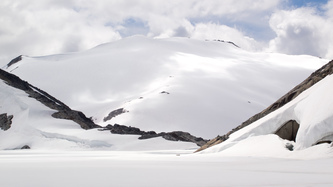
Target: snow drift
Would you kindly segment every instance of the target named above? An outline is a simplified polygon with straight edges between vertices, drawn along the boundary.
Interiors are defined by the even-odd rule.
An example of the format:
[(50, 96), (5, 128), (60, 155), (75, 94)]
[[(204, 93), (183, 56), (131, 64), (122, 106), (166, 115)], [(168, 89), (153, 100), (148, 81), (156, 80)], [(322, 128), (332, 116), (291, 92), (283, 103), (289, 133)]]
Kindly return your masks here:
[[(288, 146), (292, 150), (302, 150), (321, 143), (331, 143), (333, 140), (333, 103), (332, 99), (333, 89), (333, 78), (332, 74), (333, 70), (333, 60), (313, 74), (296, 88), (297, 90), (301, 86), (307, 87), (313, 80), (315, 84), (303, 91), (295, 98), (281, 107), (258, 120), (229, 135), (229, 139), (204, 151), (205, 152), (233, 152), (233, 150), (242, 150), (243, 145), (248, 145), (252, 144), (259, 147), (267, 143), (271, 146), (276, 145), (282, 149), (287, 150)], [(285, 137), (286, 140), (281, 139), (281, 128), (285, 128), (283, 127), (291, 129), (284, 129), (284, 131), (291, 131), (292, 135), (290, 139)], [(286, 125), (291, 125), (290, 127), (286, 127)]]

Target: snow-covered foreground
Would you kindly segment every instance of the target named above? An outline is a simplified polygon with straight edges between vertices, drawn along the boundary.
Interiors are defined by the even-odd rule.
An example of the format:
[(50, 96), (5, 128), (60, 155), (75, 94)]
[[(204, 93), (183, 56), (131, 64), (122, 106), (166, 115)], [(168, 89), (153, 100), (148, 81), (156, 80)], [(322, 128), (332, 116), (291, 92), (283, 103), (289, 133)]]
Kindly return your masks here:
[[(296, 186), (300, 187), (309, 186), (333, 186), (333, 167), (330, 167), (333, 163), (332, 153), (320, 154), (321, 159), (304, 159), (298, 156), (298, 159), (290, 158), (241, 157), (228, 157), (217, 154), (188, 154), (189, 151), (162, 151), (140, 152), (105, 151), (52, 152), (48, 151), (16, 150), (14, 151), (0, 151), (0, 186), (8, 186), (25, 187), (29, 186), (38, 187), (51, 186), (58, 187), (77, 186), (84, 187), (97, 186), (101, 187), (108, 186), (127, 187), (131, 186), (144, 187), (168, 187), (172, 186), (177, 187), (210, 187), (233, 186)], [(321, 152), (327, 149), (327, 145), (321, 145), (312, 150)], [(317, 158), (318, 154), (314, 158)]]

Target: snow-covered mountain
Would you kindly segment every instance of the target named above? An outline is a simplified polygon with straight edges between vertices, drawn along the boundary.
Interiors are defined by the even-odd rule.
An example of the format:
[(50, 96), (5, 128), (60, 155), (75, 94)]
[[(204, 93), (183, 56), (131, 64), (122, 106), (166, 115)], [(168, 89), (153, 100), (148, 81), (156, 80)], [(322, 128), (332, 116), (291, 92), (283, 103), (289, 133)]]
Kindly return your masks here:
[[(111, 43), (104, 44), (84, 52), (37, 57), (23, 56), (21, 60), (3, 69), (14, 74), (54, 96), (71, 107), (82, 112), (93, 119), (96, 124), (103, 126), (116, 123), (139, 128), (146, 131), (166, 132), (180, 130), (209, 139), (227, 132), (241, 123), (254, 114), (262, 110), (327, 62), (327, 60), (309, 56), (293, 56), (271, 53), (255, 53), (245, 51), (227, 42), (211, 41), (202, 41), (184, 38), (154, 39), (138, 36), (134, 36)], [(114, 115), (113, 111), (124, 111)]]
[[(333, 76), (333, 62), (309, 56), (291, 56), (280, 54), (247, 52), (229, 43), (214, 41), (200, 41), (182, 38), (164, 39), (151, 39), (143, 37), (131, 37), (113, 43), (105, 44), (84, 52), (40, 57), (21, 56), (14, 60), (0, 71), (0, 171), (1, 175), (0, 186), (196, 186), (333, 186), (332, 173), (333, 153), (332, 144), (326, 144), (333, 140), (332, 112)], [(125, 130), (150, 136), (156, 136), (151, 130), (168, 132), (178, 130), (188, 131), (193, 134), (210, 138), (230, 132), (226, 135), (215, 138), (211, 142), (220, 143), (198, 153), (192, 153), (200, 147), (192, 143), (179, 141), (167, 141), (161, 137), (139, 140), (140, 135), (127, 135), (111, 134), (109, 129), (121, 132)], [(128, 126), (121, 129), (113, 129), (116, 125), (107, 125), (115, 123)], [(177, 135), (177, 131), (169, 136)]]
[[(162, 149), (166, 150), (171, 149), (192, 149), (197, 146), (191, 143), (166, 141), (160, 137), (147, 140), (138, 140), (139, 135), (125, 136), (112, 134), (108, 131), (101, 131), (100, 126), (96, 125), (81, 112), (73, 110), (57, 99), (40, 89), (35, 87), (27, 82), (14, 75), (0, 69), (0, 99), (1, 103), (0, 108), (0, 150), (30, 149), (39, 150), (139, 150), (149, 150)], [(187, 136), (181, 141), (187, 141), (194, 138), (187, 134), (177, 132), (176, 135)], [(166, 139), (174, 133), (167, 134), (162, 137)], [(201, 140), (193, 142), (200, 142)]]

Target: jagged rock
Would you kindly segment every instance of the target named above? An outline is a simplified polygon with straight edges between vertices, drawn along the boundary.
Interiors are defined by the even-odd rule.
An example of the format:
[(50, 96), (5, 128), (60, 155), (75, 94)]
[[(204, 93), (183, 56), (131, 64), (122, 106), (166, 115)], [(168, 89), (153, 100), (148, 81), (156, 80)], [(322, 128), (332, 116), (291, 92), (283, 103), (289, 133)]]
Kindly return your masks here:
[(170, 93), (166, 91), (163, 91), (159, 93), (163, 94), (170, 94)]
[(109, 113), (108, 116), (103, 119), (104, 123), (105, 122), (112, 119), (113, 118), (121, 114), (128, 112), (128, 111), (123, 108), (118, 108), (120, 109), (117, 109)]
[(20, 149), (31, 149), (30, 146), (26, 145), (25, 145)]
[[(128, 126), (116, 124), (112, 125), (108, 124), (110, 125), (108, 125), (102, 129), (100, 130), (110, 130), (111, 133), (116, 134), (122, 134), (139, 135), (143, 135), (148, 133), (144, 131), (141, 131), (139, 128)], [(154, 133), (156, 134), (155, 131)]]
[(52, 114), (52, 117), (60, 119), (64, 119), (71, 120), (75, 122), (81, 126), (81, 128), (86, 129), (99, 128), (100, 126), (95, 124), (91, 119), (92, 118), (87, 118), (82, 112), (73, 110), (65, 110), (63, 111), (57, 112)]
[(3, 113), (5, 114), (0, 114), (0, 128), (5, 131), (9, 129), (10, 128), (12, 123), (13, 115), (7, 115), (7, 113)]
[(7, 65), (8, 67), (22, 60), (22, 55), (19, 55), (19, 56), (11, 60)]
[(7, 84), (11, 86), (24, 91), (27, 90), (31, 90), (31, 89), (28, 83), (27, 82), (22, 80), (18, 77), (17, 76), (7, 72), (1, 69), (0, 70), (0, 79), (4, 80)]
[(5, 83), (13, 87), (21, 90), (25, 92), (31, 97), (37, 100), (49, 108), (59, 111), (52, 115), (53, 117), (61, 119), (66, 119), (71, 120), (77, 123), (84, 129), (98, 128), (99, 126), (92, 122), (92, 120), (86, 117), (82, 112), (73, 110), (69, 107), (57, 99), (46, 92), (36, 87), (35, 87), (27, 82), (22, 80), (18, 77), (1, 69), (0, 70), (0, 79), (4, 80)]
[(226, 134), (222, 136), (219, 136), (213, 139), (196, 151), (197, 152), (205, 149), (212, 146), (220, 143), (228, 139), (230, 135), (231, 134), (239, 130), (260, 119), (264, 117), (270, 113), (280, 108), (295, 98), (299, 95), (304, 91), (323, 79), (327, 76), (332, 74), (333, 72), (333, 60), (328, 63), (313, 73), (306, 79), (301, 83), (295, 87), (286, 94), (279, 99), (267, 108), (265, 109), (261, 112), (253, 116), (244, 122), (240, 125), (230, 131)]
[(172, 141), (180, 141), (191, 142), (195, 143), (199, 146), (201, 146), (207, 143), (209, 141), (202, 139), (204, 138), (199, 137), (199, 138), (194, 136), (189, 133), (180, 131), (175, 131), (173, 132), (165, 133), (163, 132), (159, 134), (164, 138), (164, 139)]
[(115, 124), (111, 130), (111, 133), (118, 134), (126, 134), (141, 135), (145, 133), (138, 128), (133, 127), (129, 126), (129, 127), (123, 125)]
[(233, 42), (229, 41), (219, 40), (220, 39), (216, 40), (213, 41), (216, 41), (226, 43), (232, 44), (233, 45), (238, 48), (241, 48)]
[(284, 146), (290, 151), (293, 151), (294, 149), (294, 145), (290, 143), (288, 143)]
[(137, 139), (143, 140), (144, 139), (148, 139), (158, 137), (162, 136), (161, 135), (156, 133), (155, 131), (148, 131), (146, 132)]
[(204, 140), (203, 138), (194, 136), (189, 133), (180, 131), (168, 132), (162, 132), (157, 134), (155, 131), (143, 131), (138, 128), (134, 127), (116, 124), (112, 125), (108, 125), (100, 130), (110, 130), (111, 133), (116, 134), (124, 134), (137, 135), (141, 135), (138, 139), (142, 140), (144, 139), (148, 139), (157, 137), (161, 137), (167, 140), (174, 141), (180, 141), (191, 142), (195, 143), (199, 146), (201, 146), (208, 142), (208, 140)]

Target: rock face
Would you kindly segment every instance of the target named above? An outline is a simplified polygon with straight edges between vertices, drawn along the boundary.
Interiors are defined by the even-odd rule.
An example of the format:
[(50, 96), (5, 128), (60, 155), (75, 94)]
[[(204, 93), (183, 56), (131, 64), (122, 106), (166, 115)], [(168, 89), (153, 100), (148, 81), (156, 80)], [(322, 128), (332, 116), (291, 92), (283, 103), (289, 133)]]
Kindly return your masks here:
[(180, 141), (191, 142), (195, 143), (199, 146), (201, 146), (208, 142), (208, 140), (204, 140), (204, 139), (200, 137), (196, 137), (190, 134), (190, 133), (179, 131), (175, 131), (171, 132), (165, 133), (164, 132), (157, 134), (160, 135), (164, 138), (164, 139), (172, 141)]
[(287, 122), (274, 133), (280, 137), (280, 138), (285, 139), (291, 141), (295, 141), (297, 134), (298, 130), (300, 126), (295, 120), (291, 120)]
[(87, 118), (82, 112), (73, 110), (69, 107), (44, 91), (38, 88), (33, 86), (27, 82), (22, 80), (18, 77), (17, 76), (0, 69), (0, 79), (4, 80), (4, 82), (13, 87), (21, 90), (25, 92), (31, 97), (37, 100), (46, 106), (50, 108), (59, 111), (55, 113), (52, 116), (56, 118), (65, 119), (71, 120), (77, 123), (84, 129), (88, 129), (100, 127), (94, 123), (93, 123), (91, 119)]
[(22, 149), (31, 149), (30, 146), (26, 145), (25, 145), (20, 148)]
[(2, 114), (0, 114), (0, 128), (5, 131), (9, 129), (10, 128), (12, 123), (13, 115), (8, 115), (8, 117), (6, 113)]
[(121, 125), (117, 124), (111, 125), (110, 124), (108, 125), (102, 129), (100, 130), (110, 130), (111, 133), (116, 134), (125, 134), (138, 135), (142, 135), (146, 133), (147, 132), (142, 131), (138, 128), (133, 127), (129, 126)]
[(231, 41), (217, 40), (213, 40), (215, 41), (227, 43), (231, 44), (238, 48), (241, 48), (233, 42)]
[(99, 130), (110, 130), (111, 133), (116, 134), (138, 135), (140, 135), (139, 139), (148, 139), (157, 137), (161, 137), (167, 140), (174, 141), (178, 141), (191, 142), (195, 143), (199, 146), (201, 146), (207, 143), (209, 141), (199, 137), (199, 138), (194, 136), (189, 133), (180, 131), (155, 133), (157, 132), (153, 131), (141, 131), (139, 128), (122, 125), (116, 124), (112, 125), (108, 125), (102, 129)]
[(213, 139), (196, 151), (197, 152), (205, 149), (212, 146), (220, 143), (228, 139), (230, 135), (231, 134), (239, 130), (260, 119), (264, 117), (268, 114), (274, 111), (283, 106), (295, 98), (299, 95), (304, 91), (323, 79), (327, 76), (332, 74), (333, 72), (333, 60), (332, 60), (321, 68), (316, 71), (310, 75), (310, 76), (301, 83), (295, 87), (286, 94), (279, 99), (267, 108), (265, 109), (261, 112), (253, 116), (244, 122), (240, 125), (230, 131), (226, 134), (222, 136), (219, 136)]
[(10, 61), (7, 65), (8, 67), (22, 60), (22, 55), (19, 56)]
[(128, 112), (128, 111), (123, 108), (118, 108), (120, 109), (117, 109), (109, 113), (108, 116), (103, 119), (104, 123), (105, 122), (112, 119), (113, 118), (121, 114)]

